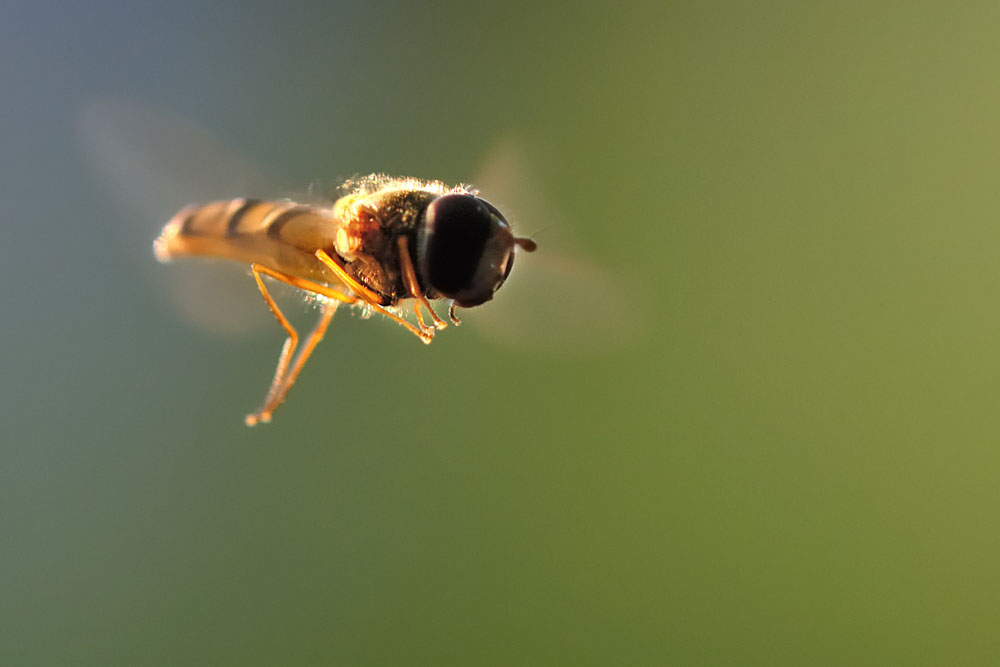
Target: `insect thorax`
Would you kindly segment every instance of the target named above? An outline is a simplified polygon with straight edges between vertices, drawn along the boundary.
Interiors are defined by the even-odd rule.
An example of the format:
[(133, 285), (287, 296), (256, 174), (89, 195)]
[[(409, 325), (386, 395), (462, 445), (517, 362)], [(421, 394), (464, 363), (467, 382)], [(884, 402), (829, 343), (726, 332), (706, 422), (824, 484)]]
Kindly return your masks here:
[(387, 189), (371, 193), (346, 195), (336, 202), (334, 211), (341, 224), (337, 234), (335, 250), (344, 260), (348, 271), (360, 282), (393, 302), (408, 292), (403, 282), (397, 239), (404, 235), (412, 238), (426, 208), (440, 194), (425, 190)]

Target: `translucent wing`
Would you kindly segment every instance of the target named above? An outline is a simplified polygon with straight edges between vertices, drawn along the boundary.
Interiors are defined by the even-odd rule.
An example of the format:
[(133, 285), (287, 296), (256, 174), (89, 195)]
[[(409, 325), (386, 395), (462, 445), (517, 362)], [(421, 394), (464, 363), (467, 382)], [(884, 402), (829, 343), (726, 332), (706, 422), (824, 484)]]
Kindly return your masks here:
[(511, 275), (492, 301), (481, 308), (461, 311), (462, 316), (491, 339), (506, 345), (567, 351), (604, 346), (613, 347), (629, 344), (637, 340), (645, 329), (647, 317), (642, 292), (624, 271), (603, 266), (575, 249), (571, 238), (574, 227), (544, 193), (544, 186), (532, 173), (526, 144), (515, 139), (508, 139), (495, 145), (485, 160), (475, 183), (485, 198), (497, 205), (520, 236), (542, 230), (537, 239), (539, 249), (531, 254), (522, 253), (517, 257)]
[(226, 262), (189, 261), (181, 270), (170, 270), (154, 261), (150, 245), (164, 224), (180, 209), (189, 204), (243, 196), (288, 193), (277, 187), (278, 180), (198, 125), (162, 111), (154, 111), (132, 101), (121, 99), (103, 99), (91, 102), (81, 109), (78, 128), (82, 147), (96, 174), (120, 209), (123, 224), (115, 226), (126, 255), (137, 259), (137, 270), (148, 277), (150, 289), (160, 289), (186, 318), (203, 329), (226, 335), (271, 325), (261, 307), (259, 298), (245, 268)]

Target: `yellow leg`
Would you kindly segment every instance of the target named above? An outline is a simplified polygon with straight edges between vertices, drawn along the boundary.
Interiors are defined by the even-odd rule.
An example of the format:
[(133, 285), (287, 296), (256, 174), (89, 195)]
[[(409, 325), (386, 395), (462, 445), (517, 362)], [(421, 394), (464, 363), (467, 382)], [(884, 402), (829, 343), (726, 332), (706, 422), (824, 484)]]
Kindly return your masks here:
[[(349, 275), (344, 268), (337, 263), (329, 254), (321, 249), (315, 252), (315, 256), (334, 273), (338, 280), (354, 292), (360, 299), (364, 301), (375, 310), (395, 321), (422, 340), (425, 344), (429, 344), (433, 339), (433, 330), (419, 329), (411, 323), (391, 312), (381, 305), (381, 300), (379, 296)], [(306, 280), (296, 279), (303, 283), (317, 285)]]
[(274, 409), (281, 403), (289, 390), (296, 380), (304, 365), (317, 345), (322, 340), (336, 310), (338, 303), (333, 303), (325, 306), (322, 315), (306, 340), (304, 345), (297, 356), (288, 373), (280, 394), (274, 399)]
[(349, 304), (355, 304), (360, 300), (356, 297), (347, 295), (339, 291), (324, 285), (300, 278), (274, 270), (262, 265), (255, 264), (251, 266), (253, 270), (269, 276), (275, 279), (300, 289), (324, 296), (333, 300)]
[(245, 420), (248, 426), (253, 426), (261, 422), (265, 423), (270, 422), (273, 413), (282, 402), (318, 343), (322, 340), (335, 312), (337, 306), (336, 302), (325, 306), (322, 315), (306, 339), (303, 347), (300, 351), (291, 367), (283, 377), (279, 379), (277, 373), (263, 405), (258, 411), (247, 416)]
[[(430, 305), (420, 289), (408, 247), (408, 239), (404, 236), (399, 236), (398, 242), (402, 272), (411, 296), (415, 299), (414, 308), (421, 329), (426, 329), (420, 309), (420, 305), (424, 306), (430, 314), (437, 329), (443, 329), (447, 327), (447, 323), (440, 319)], [(433, 333), (432, 329), (429, 333)]]
[[(245, 420), (249, 427), (261, 422), (268, 422), (277, 406), (281, 403), (300, 372), (305, 362), (325, 333), (335, 311), (337, 302), (355, 303), (357, 299), (320, 285), (312, 285), (307, 282), (260, 265), (254, 264), (251, 269), (256, 282), (269, 308), (288, 335), (280, 355), (273, 379), (263, 405), (258, 411), (247, 416)], [(288, 284), (321, 294), (334, 300), (333, 304), (326, 305), (319, 321), (307, 338), (305, 346), (298, 356), (289, 373), (289, 363), (298, 344), (298, 333), (282, 313), (264, 285), (261, 274), (265, 274)], [(323, 290), (310, 289), (317, 286)]]
[(456, 304), (453, 300), (450, 304), (448, 313), (450, 319), (455, 326), (461, 326), (461, 321), (457, 317), (455, 313)]
[[(265, 402), (266, 406), (270, 401), (270, 397), (275, 394), (283, 379), (291, 357), (298, 343), (298, 333), (283, 314), (269, 293), (261, 278), (258, 265), (252, 265), (251, 270), (258, 287), (272, 313), (289, 335), (282, 348), (274, 375)], [(246, 423), (251, 426), (256, 424), (263, 411), (246, 416)], [(264, 421), (269, 421), (270, 414)]]

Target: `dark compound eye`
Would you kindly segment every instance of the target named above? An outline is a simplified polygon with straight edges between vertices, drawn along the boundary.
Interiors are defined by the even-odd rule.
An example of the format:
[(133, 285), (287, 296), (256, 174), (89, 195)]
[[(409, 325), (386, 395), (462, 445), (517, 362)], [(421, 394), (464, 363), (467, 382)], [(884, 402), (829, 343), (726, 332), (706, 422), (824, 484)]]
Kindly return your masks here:
[(454, 194), (440, 197), (427, 206), (422, 237), (419, 246), (419, 261), (421, 274), (434, 290), (464, 307), (478, 305), (490, 299), (509, 272), (513, 257), (514, 238), (506, 222), (495, 208), (483, 200), (471, 195)]

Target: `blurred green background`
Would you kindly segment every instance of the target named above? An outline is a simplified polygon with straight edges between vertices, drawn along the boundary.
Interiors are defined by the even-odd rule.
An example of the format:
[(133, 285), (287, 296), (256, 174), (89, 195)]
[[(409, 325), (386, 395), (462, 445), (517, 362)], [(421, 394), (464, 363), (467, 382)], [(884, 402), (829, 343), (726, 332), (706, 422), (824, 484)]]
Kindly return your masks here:
[[(0, 407), (0, 664), (13, 665), (997, 664), (1000, 660), (1000, 353), (1000, 83), (1000, 6), (993, 2), (387, 3), (14, 3), (0, 9), (0, 196), (3, 212)], [(340, 316), (272, 425), (247, 430), (241, 418), (263, 396), (282, 337), (261, 305), (255, 332), (235, 339), (206, 333), (183, 320), (152, 281), (186, 269), (156, 266), (148, 245), (166, 218), (129, 220), (84, 153), (78, 134), (80, 111), (93, 100), (121, 95), (198, 123), (299, 186), (375, 170), (455, 181), (470, 180), (495, 142), (517, 136), (531, 152), (531, 180), (564, 217), (581, 252), (607, 269), (613, 288), (641, 300), (644, 324), (638, 334), (569, 350), (498, 345), (472, 329), (448, 330), (428, 349), (391, 324)], [(595, 320), (616, 309), (601, 298), (590, 304)], [(558, 304), (561, 292), (539, 283), (533, 291)], [(529, 232), (545, 224), (520, 211)]]

